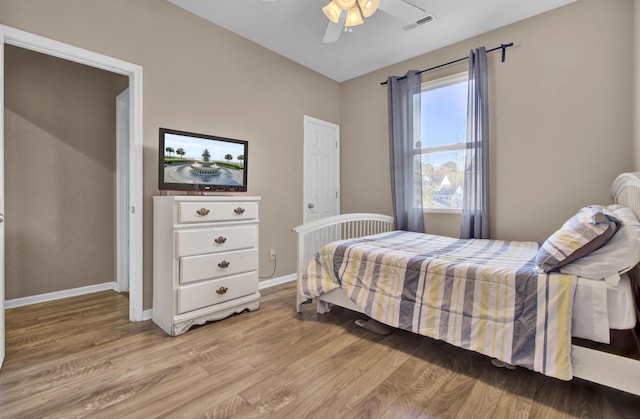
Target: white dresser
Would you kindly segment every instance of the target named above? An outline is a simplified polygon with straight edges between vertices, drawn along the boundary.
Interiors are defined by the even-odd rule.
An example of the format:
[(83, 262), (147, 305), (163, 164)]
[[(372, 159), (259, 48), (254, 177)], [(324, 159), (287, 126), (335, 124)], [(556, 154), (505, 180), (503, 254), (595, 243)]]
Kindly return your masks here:
[(175, 336), (185, 332), (193, 325), (221, 319), (244, 310), (252, 311), (259, 308), (258, 275), (258, 197), (228, 196), (154, 196), (153, 277), (153, 321), (169, 334)]

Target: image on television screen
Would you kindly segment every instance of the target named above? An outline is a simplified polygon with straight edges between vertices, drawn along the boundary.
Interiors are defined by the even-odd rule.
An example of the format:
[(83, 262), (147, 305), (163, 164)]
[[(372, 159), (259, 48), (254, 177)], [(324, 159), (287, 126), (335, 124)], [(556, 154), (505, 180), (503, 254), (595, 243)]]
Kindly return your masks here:
[(169, 130), (161, 130), (162, 163), (160, 189), (233, 190), (246, 190), (246, 164), (247, 142), (244, 141)]

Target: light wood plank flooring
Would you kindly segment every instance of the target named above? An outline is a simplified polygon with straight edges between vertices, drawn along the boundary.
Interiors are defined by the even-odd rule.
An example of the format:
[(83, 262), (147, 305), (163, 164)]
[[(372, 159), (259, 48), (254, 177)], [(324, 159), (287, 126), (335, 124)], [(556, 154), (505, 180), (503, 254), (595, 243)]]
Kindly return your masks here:
[(493, 367), (488, 358), (398, 329), (388, 336), (373, 335), (352, 323), (360, 315), (339, 308), (320, 316), (308, 305), (302, 314), (295, 313), (295, 285), (287, 284), (262, 291), (261, 309), (195, 328), (178, 337), (169, 337), (151, 322), (128, 323), (128, 299), (111, 291), (7, 310), (7, 354), (0, 376), (0, 418), (74, 417), (111, 418), (187, 417), (242, 418), (550, 418), (640, 418), (640, 398), (580, 380), (565, 383), (521, 368), (512, 371)]

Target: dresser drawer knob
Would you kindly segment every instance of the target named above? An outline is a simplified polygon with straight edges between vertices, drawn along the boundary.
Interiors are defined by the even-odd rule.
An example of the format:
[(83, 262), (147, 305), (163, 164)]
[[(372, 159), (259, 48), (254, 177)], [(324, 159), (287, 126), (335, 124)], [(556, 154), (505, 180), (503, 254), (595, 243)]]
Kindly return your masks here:
[(221, 287), (215, 292), (220, 295), (221, 295), (225, 294), (228, 290), (228, 288), (226, 287)]
[(230, 266), (230, 262), (224, 260), (219, 263), (218, 262), (218, 267), (222, 268), (222, 269), (226, 268)]
[(214, 239), (215, 243), (220, 244), (224, 244), (226, 242), (227, 238), (222, 236), (217, 237), (219, 238)]
[(210, 210), (206, 208), (202, 208), (198, 210), (197, 209), (196, 213), (201, 216), (205, 216), (209, 214), (210, 212)]
[(245, 209), (241, 207), (237, 207), (239, 208), (234, 209), (235, 214), (240, 215), (242, 215), (245, 211)]

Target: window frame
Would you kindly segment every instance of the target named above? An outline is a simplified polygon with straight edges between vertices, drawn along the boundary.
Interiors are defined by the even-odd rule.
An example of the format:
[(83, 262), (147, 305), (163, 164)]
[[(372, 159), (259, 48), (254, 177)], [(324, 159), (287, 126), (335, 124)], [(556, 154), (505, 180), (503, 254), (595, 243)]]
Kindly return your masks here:
[[(426, 91), (436, 89), (463, 82), (468, 82), (469, 80), (467, 71), (457, 73), (432, 80), (422, 82), (421, 85), (420, 96)], [(421, 156), (424, 154), (445, 151), (451, 151), (466, 150), (468, 147), (468, 142), (451, 143), (450, 145), (443, 145), (431, 147), (427, 147), (415, 148), (415, 153)], [(462, 208), (427, 208), (423, 207), (423, 213), (429, 213), (452, 214), (462, 214)], [(421, 129), (417, 131), (420, 132), (420, 138), (418, 140), (422, 146), (422, 136)], [(422, 114), (417, 117), (422, 117)], [(422, 182), (420, 187), (423, 187)]]

